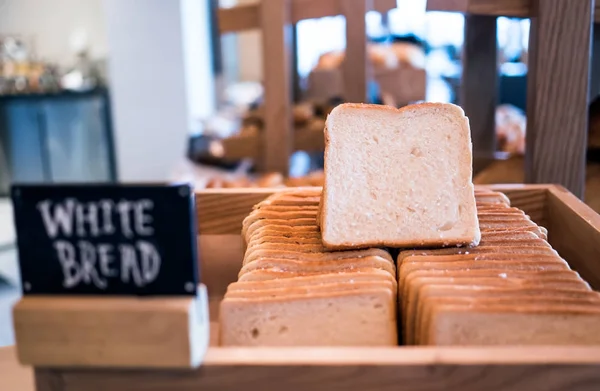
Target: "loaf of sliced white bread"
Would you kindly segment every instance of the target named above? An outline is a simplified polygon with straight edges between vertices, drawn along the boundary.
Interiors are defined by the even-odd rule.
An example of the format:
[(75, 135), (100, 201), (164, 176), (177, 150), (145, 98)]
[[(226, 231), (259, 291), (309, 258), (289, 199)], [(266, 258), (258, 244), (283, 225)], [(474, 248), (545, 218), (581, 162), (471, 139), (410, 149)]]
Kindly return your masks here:
[[(511, 207), (507, 196), (484, 188), (475, 189), (471, 183), (471, 145), (467, 121), (462, 110), (453, 105), (423, 104), (399, 110), (367, 105), (342, 105), (329, 116), (326, 134), (325, 187), (280, 191), (257, 205), (242, 224), (246, 250), (238, 281), (230, 285), (220, 308), (220, 342), (226, 346), (384, 346), (398, 343), (397, 320), (400, 316), (404, 344), (452, 345), (569, 344), (600, 343), (600, 336), (588, 331), (600, 321), (600, 298), (547, 243), (547, 233), (520, 210)], [(399, 253), (397, 266), (383, 246), (413, 248)]]
[(220, 307), (220, 341), (223, 346), (393, 346), (397, 344), (397, 285), (394, 261), (387, 251), (380, 249), (369, 249), (329, 252), (323, 248), (316, 220), (321, 189), (300, 189), (277, 193), (257, 205), (243, 223), (243, 234), (246, 244), (246, 250), (238, 282), (230, 284)]
[(324, 246), (331, 249), (384, 246), (391, 247), (420, 247), (476, 245), (480, 239), (472, 178), (472, 147), (468, 120), (460, 107), (450, 104), (423, 103), (396, 109), (388, 106), (357, 104), (343, 104), (336, 107), (327, 118), (325, 132), (324, 190), (321, 203), (320, 224)]
[(545, 239), (545, 230), (533, 223), (523, 212), (504, 203), (489, 204), (495, 196), (489, 195), (478, 197), (478, 214), (482, 235), (480, 244), (477, 248), (461, 249), (413, 250), (401, 252), (398, 259), (399, 305), (402, 316), (403, 341), (409, 345), (455, 345), (468, 346), (497, 345), (568, 345), (600, 343), (600, 335), (588, 331), (600, 322), (600, 294), (591, 290), (589, 286), (551, 247)]

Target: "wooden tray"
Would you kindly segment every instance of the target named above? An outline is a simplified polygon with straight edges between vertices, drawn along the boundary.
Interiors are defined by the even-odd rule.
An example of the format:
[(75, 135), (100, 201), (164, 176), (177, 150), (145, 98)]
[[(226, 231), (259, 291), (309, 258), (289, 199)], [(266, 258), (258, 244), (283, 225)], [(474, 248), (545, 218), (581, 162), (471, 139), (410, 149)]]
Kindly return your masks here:
[[(194, 371), (137, 371), (81, 369), (74, 370), (35, 368), (37, 391), (138, 391), (279, 390), (293, 391), (298, 390), (454, 390), (468, 391), (483, 390), (600, 390), (600, 347), (542, 347), (462, 348), (458, 347), (336, 348), (222, 348), (212, 345), (201, 368)], [(596, 289), (600, 289), (600, 217), (562, 187), (546, 185), (488, 186), (507, 194), (513, 205), (526, 211), (534, 221), (548, 228), (550, 242), (569, 263)], [(235, 280), (241, 265), (241, 222), (255, 204), (274, 191), (267, 189), (204, 190), (197, 194), (203, 281), (208, 287), (214, 310), (227, 285)], [(211, 319), (217, 319), (213, 310)], [(216, 332), (216, 322), (211, 324)]]

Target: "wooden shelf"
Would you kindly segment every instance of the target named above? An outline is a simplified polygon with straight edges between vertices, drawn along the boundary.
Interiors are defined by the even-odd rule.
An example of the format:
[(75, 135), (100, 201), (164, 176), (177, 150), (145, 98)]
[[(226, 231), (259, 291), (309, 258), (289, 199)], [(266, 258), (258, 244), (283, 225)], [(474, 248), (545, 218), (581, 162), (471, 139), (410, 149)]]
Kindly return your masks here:
[[(533, 16), (533, 12), (530, 0), (427, 0), (427, 11), (435, 11), (458, 12), (468, 14), (481, 15), (517, 17), (526, 18)], [(595, 21), (600, 23), (600, 1), (596, 1), (595, 6)]]
[[(260, 13), (260, 2), (253, 4), (243, 5), (230, 8), (223, 8), (219, 9), (219, 30), (221, 34), (256, 29), (261, 28)], [(293, 0), (291, 4), (291, 23), (295, 24), (301, 20), (341, 15), (344, 13), (343, 4), (343, 0)], [(385, 13), (396, 7), (396, 0), (373, 0), (373, 10), (381, 13)]]

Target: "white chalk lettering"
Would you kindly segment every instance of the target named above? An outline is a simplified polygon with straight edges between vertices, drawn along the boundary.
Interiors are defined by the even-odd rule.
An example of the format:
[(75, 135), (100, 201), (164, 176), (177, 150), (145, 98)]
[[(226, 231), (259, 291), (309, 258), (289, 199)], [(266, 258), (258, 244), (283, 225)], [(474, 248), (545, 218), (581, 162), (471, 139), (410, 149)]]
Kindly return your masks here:
[(60, 230), (62, 230), (64, 236), (71, 236), (73, 229), (73, 213), (75, 206), (75, 199), (66, 199), (63, 205), (56, 205), (54, 209), (53, 215), (50, 210), (52, 202), (49, 200), (42, 201), (37, 204), (37, 207), (41, 214), (47, 233), (50, 238), (56, 238)]
[(63, 280), (63, 286), (66, 288), (71, 288), (77, 285), (81, 279), (81, 274), (79, 266), (75, 259), (75, 251), (72, 245), (65, 241), (58, 241), (53, 243), (58, 255), (59, 261), (62, 267), (64, 279)]
[(145, 212), (145, 210), (151, 211), (154, 206), (152, 200), (145, 199), (140, 201), (135, 204), (135, 229), (138, 235), (143, 235), (148, 236), (154, 234), (154, 229), (150, 226), (146, 224), (152, 224), (152, 216), (148, 213)]
[(89, 232), (91, 236), (98, 236), (100, 231), (98, 221), (98, 206), (91, 202), (87, 204), (78, 203), (75, 209), (76, 222), (77, 230), (77, 235), (81, 237), (85, 237), (86, 233), (85, 224), (87, 223), (89, 227)]
[(139, 268), (136, 255), (135, 248), (130, 245), (124, 244), (119, 246), (120, 256), (121, 254), (121, 279), (124, 283), (128, 283), (130, 279), (130, 273), (134, 284), (139, 287), (143, 286), (143, 280)]
[(99, 200), (99, 206), (102, 210), (102, 222), (103, 220), (102, 229), (102, 233), (105, 235), (110, 235), (115, 232), (115, 228), (112, 222), (112, 216), (114, 204), (111, 200)]
[(141, 265), (144, 284), (148, 284), (154, 281), (157, 277), (159, 273), (161, 264), (161, 259), (155, 247), (151, 243), (143, 241), (138, 241), (136, 244), (141, 254)]
[(86, 284), (93, 283), (97, 287), (101, 289), (105, 289), (107, 285), (107, 282), (101, 278), (99, 276), (96, 269), (96, 250), (94, 246), (90, 243), (85, 241), (79, 241), (78, 244), (80, 254), (81, 266), (81, 270), (82, 278)]
[(130, 212), (133, 208), (133, 203), (125, 200), (121, 200), (117, 206), (117, 210), (120, 216), (120, 220), (121, 230), (125, 237), (129, 238), (133, 238), (133, 233), (130, 220), (130, 215), (129, 217)]
[(97, 248), (98, 252), (98, 261), (100, 266), (100, 270), (101, 274), (107, 277), (115, 277), (119, 273), (115, 269), (111, 269), (111, 264), (114, 260), (113, 253), (114, 249), (113, 245), (109, 244), (99, 244)]

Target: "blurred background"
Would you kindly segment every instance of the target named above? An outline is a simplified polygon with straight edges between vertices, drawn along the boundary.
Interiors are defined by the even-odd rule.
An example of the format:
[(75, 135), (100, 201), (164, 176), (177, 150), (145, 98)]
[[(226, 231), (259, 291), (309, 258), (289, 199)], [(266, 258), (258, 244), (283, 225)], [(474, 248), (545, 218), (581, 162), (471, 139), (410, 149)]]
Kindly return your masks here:
[[(322, 181), (322, 132), (324, 118), (330, 109), (343, 100), (343, 88), (337, 80), (344, 57), (346, 30), (344, 16), (302, 20), (292, 30), (294, 93), (294, 123), (305, 130), (316, 130), (320, 138), (312, 148), (292, 154), (289, 172), (263, 172), (255, 155), (238, 152), (227, 143), (260, 135), (263, 85), (261, 31), (219, 34), (218, 7), (235, 7), (257, 1), (245, 0), (0, 0), (0, 299), (10, 303), (16, 296), (19, 283), (8, 193), (11, 183), (192, 181), (198, 188), (213, 187), (319, 185)], [(426, 0), (397, 0), (397, 7), (386, 14), (370, 12), (366, 15), (369, 64), (377, 71), (369, 83), (370, 101), (398, 106), (421, 100), (457, 103), (461, 84), (464, 17), (456, 13), (426, 12)], [(529, 20), (497, 18), (499, 92), (496, 125), (497, 148), (503, 161), (523, 154), (526, 128), (525, 108)], [(0, 346), (13, 340), (7, 323), (0, 324)]]

